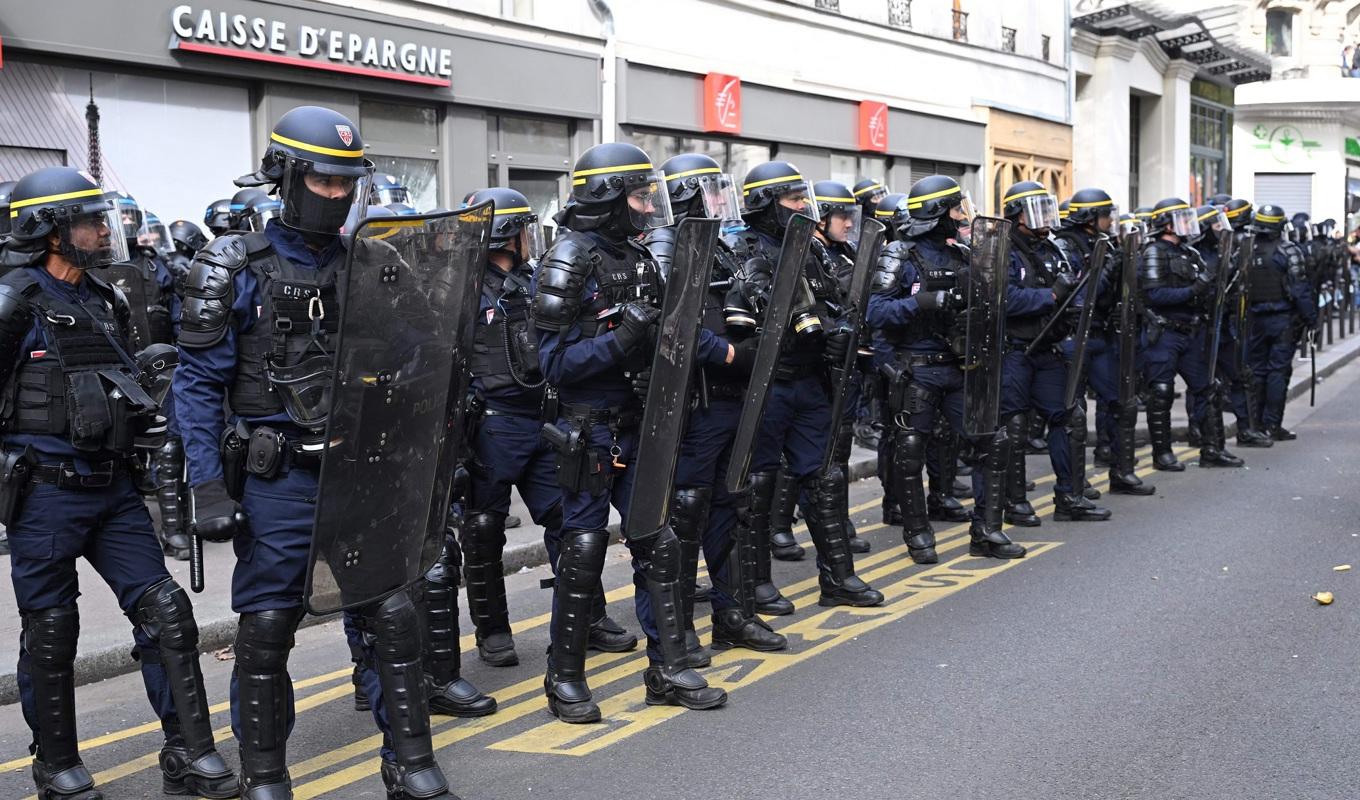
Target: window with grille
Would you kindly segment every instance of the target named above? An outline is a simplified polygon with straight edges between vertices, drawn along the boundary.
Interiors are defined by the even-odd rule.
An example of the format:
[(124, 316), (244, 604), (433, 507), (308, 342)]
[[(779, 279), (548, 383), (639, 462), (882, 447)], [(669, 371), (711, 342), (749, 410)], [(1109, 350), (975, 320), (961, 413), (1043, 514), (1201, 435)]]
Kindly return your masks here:
[(1016, 53), (1016, 39), (1017, 31), (1013, 28), (1002, 26), (1001, 47), (1002, 51), (1012, 53)]
[(1048, 35), (1041, 35), (1041, 58), (1046, 61), (1050, 60), (1051, 48), (1051, 37)]
[(955, 10), (952, 12), (953, 18), (953, 40), (964, 42), (968, 41), (967, 29), (968, 13), (960, 10)]
[(839, 13), (840, 9), (840, 0), (815, 0), (815, 8)]
[(888, 0), (888, 15), (889, 25), (904, 29), (911, 29), (911, 0)]

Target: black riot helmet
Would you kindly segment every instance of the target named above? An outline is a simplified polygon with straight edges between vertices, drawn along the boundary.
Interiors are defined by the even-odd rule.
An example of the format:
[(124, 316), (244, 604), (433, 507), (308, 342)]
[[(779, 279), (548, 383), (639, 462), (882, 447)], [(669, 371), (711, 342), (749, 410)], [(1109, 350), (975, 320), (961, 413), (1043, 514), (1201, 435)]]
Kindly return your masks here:
[(326, 235), (338, 234), (345, 222), (353, 205), (367, 203), (373, 164), (365, 156), (363, 143), (356, 125), (345, 116), (333, 110), (317, 106), (301, 106), (288, 111), (275, 124), (259, 170), (236, 180), (238, 186), (274, 186), (281, 204), (280, 222), (296, 230)]
[(1227, 217), (1219, 206), (1210, 204), (1196, 208), (1196, 215), (1199, 228), (1199, 234), (1191, 240), (1191, 244), (1202, 243), (1211, 248), (1216, 246), (1218, 233), (1231, 227)]
[(1286, 220), (1286, 213), (1282, 207), (1272, 204), (1263, 204), (1257, 208), (1253, 216), (1252, 227), (1255, 231), (1268, 237), (1278, 237), (1284, 232)]
[(1302, 212), (1297, 212), (1290, 218), (1291, 231), (1294, 241), (1299, 242), (1308, 241), (1311, 237), (1310, 218), (1309, 214)]
[(1253, 208), (1249, 201), (1239, 198), (1230, 198), (1223, 206), (1225, 214), (1234, 230), (1242, 230), (1251, 223)]
[(1232, 196), (1226, 193), (1219, 193), (1210, 197), (1206, 200), (1206, 204), (1225, 208), (1232, 199)]
[(207, 238), (200, 228), (191, 221), (183, 220), (176, 220), (169, 225), (169, 232), (176, 250), (181, 254), (190, 258), (208, 242)]
[(1184, 239), (1194, 239), (1200, 232), (1197, 211), (1181, 198), (1169, 197), (1158, 201), (1153, 207), (1149, 228), (1153, 236), (1159, 236), (1164, 233), (1171, 233)]
[(1059, 227), (1064, 228), (1069, 227), (1070, 203), (1070, 199), (1060, 201), (1058, 205), (1058, 211)]
[(0, 241), (7, 237), (10, 231), (10, 196), (16, 183), (15, 181), (0, 181)]
[(890, 193), (883, 196), (876, 205), (874, 215), (875, 219), (889, 228), (895, 237), (905, 239), (911, 228), (912, 220), (907, 207), (908, 203), (908, 195), (904, 193)]
[(265, 191), (257, 187), (249, 187), (238, 190), (230, 200), (230, 211), (228, 220), (229, 230), (240, 231), (246, 231), (251, 230), (250, 220), (253, 206), (262, 201), (268, 200), (269, 196)]
[(725, 173), (715, 159), (700, 153), (684, 153), (671, 157), (660, 166), (668, 192), (672, 211), (677, 222), (689, 216), (703, 216), (722, 220), (725, 227), (741, 223), (740, 195), (735, 181), (729, 173)]
[(742, 187), (744, 208), (743, 217), (751, 227), (776, 235), (780, 235), (794, 214), (801, 213), (817, 219), (817, 206), (813, 199), (814, 194), (810, 182), (805, 179), (794, 164), (786, 161), (770, 161), (756, 165), (745, 176)]
[(814, 199), (818, 212), (818, 228), (827, 240), (839, 243), (854, 242), (858, 241), (862, 209), (856, 201), (850, 189), (843, 183), (828, 180), (816, 182), (813, 187)]
[(878, 203), (882, 198), (891, 192), (882, 180), (867, 178), (861, 178), (852, 188), (853, 195), (862, 207), (864, 218), (870, 218), (875, 214)]
[[(1068, 223), (1075, 226), (1088, 226), (1108, 234), (1113, 226), (1113, 221), (1119, 217), (1118, 208), (1109, 194), (1100, 188), (1083, 188), (1072, 195), (1068, 202), (1069, 213), (1067, 219)], [(1103, 220), (1111, 220), (1107, 225)]]
[[(937, 237), (944, 239), (957, 237), (960, 225), (968, 223), (972, 216), (971, 201), (955, 179), (941, 175), (932, 175), (921, 179), (912, 186), (907, 194), (906, 207), (909, 218), (909, 227), (905, 238), (914, 238), (933, 231)], [(955, 220), (951, 213), (954, 208), (961, 208), (965, 220)]]
[(1003, 216), (1007, 219), (1016, 220), (1035, 232), (1048, 231), (1058, 227), (1058, 206), (1056, 198), (1046, 187), (1036, 181), (1023, 181), (1011, 186), (1003, 197)]
[[(395, 175), (384, 173), (375, 173), (372, 178), (370, 193), (370, 205), (376, 205), (389, 206), (395, 203), (410, 205), (410, 195), (408, 190)], [(402, 214), (397, 211), (398, 217)]]
[(204, 216), (204, 225), (214, 236), (221, 235), (230, 230), (231, 201), (228, 197), (211, 202), (206, 208)]
[(107, 191), (104, 196), (112, 202), (119, 216), (123, 236), (128, 240), (129, 253), (136, 248), (139, 234), (144, 224), (145, 216), (143, 211), (135, 199), (126, 193), (117, 191)]
[(581, 155), (573, 166), (570, 202), (557, 216), (558, 222), (575, 231), (596, 230), (626, 239), (648, 230), (673, 224), (669, 198), (660, 174), (645, 151), (630, 143), (612, 142), (592, 146)]
[(543, 230), (537, 214), (526, 197), (520, 192), (511, 188), (494, 187), (476, 190), (467, 198), (466, 205), (475, 206), (490, 201), (495, 205), (490, 236), (490, 249), (507, 251), (515, 256), (517, 264), (537, 259), (544, 250)]
[(90, 176), (69, 167), (48, 167), (29, 174), (16, 183), (10, 197), (11, 240), (6, 245), (6, 266), (41, 263), (49, 249), (48, 237), (54, 235), (58, 238), (56, 251), (78, 268), (86, 269), (106, 266), (129, 259), (128, 241), (122, 234), (122, 219), (113, 202)]

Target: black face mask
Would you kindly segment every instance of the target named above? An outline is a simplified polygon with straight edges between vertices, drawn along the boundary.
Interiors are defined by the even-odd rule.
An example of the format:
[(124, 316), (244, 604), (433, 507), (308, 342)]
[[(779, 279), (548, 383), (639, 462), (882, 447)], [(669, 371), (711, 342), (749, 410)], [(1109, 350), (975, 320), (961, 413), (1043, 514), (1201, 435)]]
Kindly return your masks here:
[(98, 248), (94, 250), (86, 250), (76, 247), (69, 238), (69, 230), (63, 227), (59, 231), (59, 239), (58, 252), (76, 268), (83, 270), (108, 266), (113, 263), (113, 253), (112, 248)]

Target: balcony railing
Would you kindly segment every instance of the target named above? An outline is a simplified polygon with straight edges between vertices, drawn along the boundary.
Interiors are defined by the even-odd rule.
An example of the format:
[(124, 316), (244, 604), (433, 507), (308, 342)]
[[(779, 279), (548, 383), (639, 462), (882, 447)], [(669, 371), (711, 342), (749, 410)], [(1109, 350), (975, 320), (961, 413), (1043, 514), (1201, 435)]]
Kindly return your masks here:
[(1016, 39), (1017, 33), (1016, 29), (1002, 26), (1001, 46), (1002, 52), (1016, 53)]
[(952, 10), (953, 20), (953, 38), (955, 41), (968, 42), (968, 34), (967, 27), (968, 13), (960, 10)]
[(911, 0), (888, 0), (888, 24), (894, 27), (904, 29), (911, 29), (912, 25), (911, 18)]

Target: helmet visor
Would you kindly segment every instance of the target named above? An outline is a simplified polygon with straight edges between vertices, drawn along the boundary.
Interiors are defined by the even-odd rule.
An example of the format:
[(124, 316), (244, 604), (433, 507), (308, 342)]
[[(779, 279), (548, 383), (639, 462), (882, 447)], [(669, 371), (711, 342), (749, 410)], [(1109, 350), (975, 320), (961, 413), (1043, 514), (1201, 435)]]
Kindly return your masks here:
[(1217, 213), (1207, 218), (1203, 224), (1215, 232), (1219, 232), (1231, 229), (1231, 223), (1222, 209), (1219, 209)]
[[(369, 194), (370, 173), (352, 174), (335, 174), (337, 169), (329, 165), (320, 165), (288, 155), (278, 186), (280, 221), (289, 227), (298, 230), (326, 234), (338, 234), (355, 206), (366, 204)], [(364, 208), (356, 210), (361, 218)]]
[(388, 187), (374, 188), (372, 192), (373, 198), (372, 205), (382, 205), (384, 206), (396, 203), (411, 205), (410, 194), (404, 186), (386, 186)]
[(856, 203), (848, 206), (837, 206), (827, 208), (819, 223), (826, 238), (831, 241), (839, 243), (857, 242), (862, 228), (861, 220), (862, 210)]
[(1172, 232), (1181, 237), (1187, 238), (1197, 236), (1200, 232), (1200, 226), (1196, 211), (1192, 208), (1182, 208), (1170, 212), (1170, 225)]
[(140, 239), (141, 234), (144, 223), (144, 218), (142, 212), (135, 202), (129, 198), (119, 198), (115, 204), (119, 214), (121, 228), (124, 238), (131, 239)]
[(669, 194), (666, 188), (664, 178), (658, 171), (650, 171), (642, 179), (629, 182), (625, 197), (628, 212), (635, 228), (642, 231), (671, 226), (674, 222)]
[(821, 219), (818, 206), (814, 199), (814, 195), (811, 185), (807, 182), (802, 180), (779, 185), (775, 202), (792, 212), (807, 215), (817, 222)]
[(1055, 228), (1059, 225), (1058, 206), (1056, 198), (1051, 194), (1044, 194), (1025, 197), (1019, 199), (1021, 206), (1020, 221), (1032, 230), (1049, 229)]
[(723, 229), (742, 224), (740, 196), (735, 178), (727, 173), (697, 175), (699, 191), (706, 217), (720, 220)]
[(250, 217), (250, 225), (252, 230), (256, 232), (264, 232), (268, 221), (280, 217), (281, 204), (275, 200), (267, 203), (260, 203), (253, 208)]
[(157, 219), (148, 219), (139, 232), (138, 241), (142, 246), (152, 248), (162, 255), (168, 255), (174, 253), (174, 246), (167, 226)]

